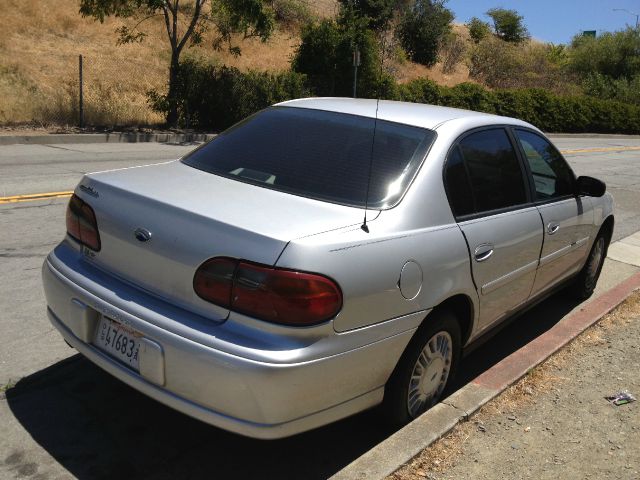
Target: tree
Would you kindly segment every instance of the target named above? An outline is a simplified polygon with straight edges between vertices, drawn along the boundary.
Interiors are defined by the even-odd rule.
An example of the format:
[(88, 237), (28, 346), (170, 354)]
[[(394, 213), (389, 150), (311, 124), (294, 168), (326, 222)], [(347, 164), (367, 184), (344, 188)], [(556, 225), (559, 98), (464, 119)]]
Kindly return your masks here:
[(396, 32), (403, 47), (413, 61), (432, 67), (438, 60), (438, 50), (441, 40), (451, 29), (451, 23), (454, 17), (451, 11), (445, 7), (446, 0), (417, 0), (406, 10), (401, 19)]
[(240, 54), (239, 47), (231, 45), (232, 33), (243, 33), (245, 38), (256, 36), (266, 41), (273, 28), (273, 16), (271, 11), (265, 7), (262, 0), (98, 0), (80, 0), (80, 13), (101, 22), (107, 17), (111, 16), (135, 20), (134, 26), (124, 24), (115, 31), (119, 34), (117, 44), (123, 44), (143, 41), (147, 34), (141, 28), (144, 23), (154, 17), (163, 17), (171, 50), (171, 57), (169, 69), (169, 85), (167, 97), (168, 106), (167, 123), (172, 126), (176, 125), (178, 118), (178, 104), (176, 96), (176, 90), (178, 79), (180, 56), (185, 46), (202, 42), (204, 32), (212, 25), (216, 26), (219, 33), (213, 43), (213, 48), (220, 49), (226, 41), (231, 52), (236, 55)]
[(494, 26), (495, 34), (501, 39), (508, 42), (517, 43), (521, 42), (529, 38), (529, 33), (523, 22), (524, 18), (514, 10), (499, 8), (492, 8), (485, 13), (492, 19)]
[(383, 30), (387, 25), (393, 16), (393, 10), (397, 0), (339, 0), (342, 13), (346, 10), (350, 9), (360, 18), (366, 19), (367, 27), (376, 31)]
[(472, 17), (466, 25), (469, 31), (470, 36), (475, 43), (479, 42), (491, 34), (491, 27), (489, 23), (483, 21), (476, 17)]

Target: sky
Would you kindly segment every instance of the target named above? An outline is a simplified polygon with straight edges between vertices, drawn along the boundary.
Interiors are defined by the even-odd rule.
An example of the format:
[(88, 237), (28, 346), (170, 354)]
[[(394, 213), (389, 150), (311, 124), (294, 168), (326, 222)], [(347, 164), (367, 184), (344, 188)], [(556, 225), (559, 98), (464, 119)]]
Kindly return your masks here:
[(490, 20), (484, 13), (491, 8), (498, 7), (517, 10), (524, 18), (524, 22), (533, 38), (540, 40), (557, 44), (562, 43), (568, 43), (575, 34), (587, 30), (596, 30), (599, 34), (604, 31), (613, 31), (623, 29), (627, 26), (635, 26), (636, 17), (623, 11), (613, 11), (614, 8), (626, 9), (632, 12), (640, 14), (640, 0), (507, 0), (449, 0), (445, 5), (454, 12), (456, 23), (465, 23), (474, 16), (486, 21)]

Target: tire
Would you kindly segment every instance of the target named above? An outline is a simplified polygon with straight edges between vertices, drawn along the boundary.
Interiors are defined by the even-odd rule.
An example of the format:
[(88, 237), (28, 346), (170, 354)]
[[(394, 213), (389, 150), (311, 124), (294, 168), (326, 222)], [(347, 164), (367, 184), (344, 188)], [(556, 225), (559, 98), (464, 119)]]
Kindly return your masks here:
[(595, 240), (585, 264), (571, 286), (572, 291), (579, 301), (586, 300), (592, 295), (600, 275), (608, 247), (609, 239), (605, 232), (600, 232)]
[(406, 424), (437, 403), (452, 383), (460, 359), (461, 347), (461, 333), (459, 324), (455, 316), (449, 310), (433, 311), (417, 331), (405, 350), (386, 385), (382, 407), (384, 416), (390, 425), (395, 428)]

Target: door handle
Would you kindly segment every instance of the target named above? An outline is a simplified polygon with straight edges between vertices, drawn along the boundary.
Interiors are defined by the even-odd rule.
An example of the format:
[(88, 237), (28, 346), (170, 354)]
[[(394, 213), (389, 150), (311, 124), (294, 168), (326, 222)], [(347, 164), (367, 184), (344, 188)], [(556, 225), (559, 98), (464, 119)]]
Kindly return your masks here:
[(478, 262), (482, 262), (490, 258), (494, 252), (494, 246), (488, 243), (486, 244), (482, 244), (477, 246), (474, 251), (474, 259)]
[(550, 222), (547, 226), (547, 232), (549, 235), (553, 235), (554, 234), (559, 230), (560, 226), (559, 224), (554, 222)]

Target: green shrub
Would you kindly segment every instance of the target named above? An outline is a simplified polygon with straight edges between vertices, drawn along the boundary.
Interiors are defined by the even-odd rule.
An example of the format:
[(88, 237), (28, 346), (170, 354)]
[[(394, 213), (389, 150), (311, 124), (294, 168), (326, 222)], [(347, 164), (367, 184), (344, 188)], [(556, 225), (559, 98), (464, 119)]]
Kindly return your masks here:
[[(194, 59), (186, 59), (180, 64), (177, 94), (179, 107), (180, 123), (195, 128), (213, 130), (223, 130), (255, 112), (280, 101), (309, 96), (305, 75), (293, 72), (272, 73), (251, 71), (244, 73), (235, 68), (214, 66)], [(166, 97), (150, 91), (150, 100), (156, 111), (163, 112), (169, 107)]]
[(583, 78), (587, 77), (595, 72), (615, 79), (623, 77), (629, 79), (640, 74), (640, 29), (630, 27), (625, 30), (614, 32), (606, 32), (596, 38), (580, 35), (573, 38), (569, 52), (569, 68)]
[(477, 43), (489, 36), (492, 33), (490, 24), (481, 20), (477, 17), (473, 17), (466, 23), (471, 39), (476, 43)]
[(588, 75), (584, 78), (581, 85), (584, 93), (590, 96), (602, 99), (616, 100), (626, 103), (640, 104), (640, 73), (630, 78), (620, 78), (616, 79), (596, 72)]
[(425, 79), (419, 79), (398, 86), (396, 99), (418, 103), (425, 103), (467, 109), (522, 119), (545, 131), (552, 132), (628, 133), (640, 133), (640, 106), (608, 100), (602, 100), (582, 95), (558, 95), (543, 89), (528, 88), (524, 89), (501, 89), (490, 91), (477, 84), (465, 83), (452, 87), (439, 86), (435, 82)]
[(402, 46), (413, 61), (428, 66), (433, 66), (438, 60), (438, 50), (442, 39), (451, 29), (451, 23), (454, 17), (452, 12), (444, 6), (445, 0), (415, 0), (412, 6), (405, 11), (396, 30), (396, 34)]
[[(584, 95), (557, 95), (545, 89), (530, 88), (489, 90), (477, 84), (464, 83), (451, 87), (441, 86), (426, 78), (420, 78), (404, 84), (397, 84), (390, 76), (383, 76), (375, 82), (375, 88), (382, 98), (462, 108), (522, 119), (548, 132), (575, 132), (640, 134), (640, 105), (596, 98)], [(244, 73), (234, 68), (214, 66), (194, 59), (186, 59), (180, 65), (179, 83), (178, 87), (180, 120), (182, 124), (201, 129), (222, 130), (257, 111), (280, 101), (308, 96), (319, 93), (309, 86), (307, 77), (303, 74), (291, 71), (278, 73), (256, 72), (252, 71)], [(156, 111), (165, 113), (167, 106), (166, 97), (152, 91), (150, 98)]]
[(309, 24), (304, 27), (301, 35), (302, 41), (292, 61), (292, 70), (306, 75), (310, 86), (318, 96), (352, 96), (353, 88), (353, 44), (357, 42), (360, 53), (361, 63), (358, 69), (357, 90), (357, 97), (375, 97), (379, 94), (389, 95), (393, 79), (381, 72), (379, 46), (372, 31), (355, 29), (350, 25), (339, 24), (329, 19), (321, 22)]

